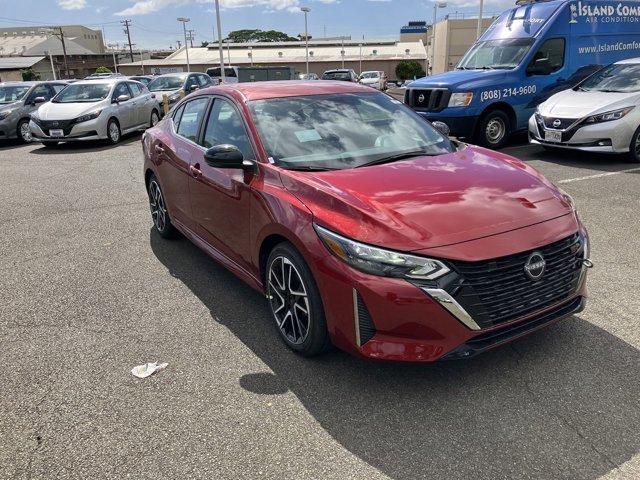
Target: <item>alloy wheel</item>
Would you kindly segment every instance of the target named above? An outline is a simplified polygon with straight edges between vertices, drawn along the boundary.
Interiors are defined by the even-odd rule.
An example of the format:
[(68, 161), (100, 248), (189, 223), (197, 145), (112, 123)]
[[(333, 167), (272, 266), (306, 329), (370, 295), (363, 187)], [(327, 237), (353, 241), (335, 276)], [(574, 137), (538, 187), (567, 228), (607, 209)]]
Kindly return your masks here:
[(117, 123), (113, 121), (109, 123), (108, 132), (110, 140), (114, 143), (118, 142), (120, 138), (120, 130)]
[(159, 121), (159, 117), (157, 113), (158, 112), (153, 111), (151, 115), (151, 127), (154, 127)]
[(27, 122), (22, 122), (20, 125), (20, 135), (22, 140), (26, 143), (30, 143), (33, 139), (31, 131)]
[(502, 140), (505, 135), (506, 131), (506, 126), (501, 118), (493, 118), (486, 124), (486, 137), (488, 141), (492, 144), (498, 144)]
[(162, 232), (166, 226), (166, 216), (167, 214), (164, 201), (161, 190), (156, 180), (152, 180), (149, 186), (149, 200), (152, 217), (155, 227)]
[(307, 291), (299, 271), (287, 257), (277, 256), (271, 262), (268, 272), (268, 293), (271, 309), (279, 329), (286, 339), (293, 344), (300, 345), (305, 341), (309, 333), (309, 328), (311, 320), (310, 307)]
[(640, 135), (637, 135), (636, 138), (634, 147), (635, 153), (637, 159), (640, 159)]

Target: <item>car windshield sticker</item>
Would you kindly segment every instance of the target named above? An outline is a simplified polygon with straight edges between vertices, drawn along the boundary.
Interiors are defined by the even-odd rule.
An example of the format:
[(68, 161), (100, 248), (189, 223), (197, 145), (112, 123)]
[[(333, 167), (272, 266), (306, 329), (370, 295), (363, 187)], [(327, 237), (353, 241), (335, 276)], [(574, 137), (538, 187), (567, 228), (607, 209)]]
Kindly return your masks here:
[(321, 140), (322, 137), (320, 135), (315, 129), (296, 131), (295, 134), (299, 142), (303, 143), (305, 142)]

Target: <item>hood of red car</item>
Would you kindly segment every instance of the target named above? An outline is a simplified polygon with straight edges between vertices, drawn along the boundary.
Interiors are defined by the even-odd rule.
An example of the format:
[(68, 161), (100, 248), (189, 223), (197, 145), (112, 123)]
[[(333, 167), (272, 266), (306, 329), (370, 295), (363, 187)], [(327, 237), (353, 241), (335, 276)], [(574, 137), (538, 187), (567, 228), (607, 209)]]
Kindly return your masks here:
[(539, 223), (571, 213), (571, 207), (555, 187), (531, 167), (512, 157), (478, 147), (469, 146), (457, 152), (433, 157), (426, 156), (374, 166), (325, 172), (305, 172), (283, 171), (281, 176), (285, 187), (309, 208), (318, 224), (355, 240), (396, 250), (409, 251), (448, 245), (490, 236)]

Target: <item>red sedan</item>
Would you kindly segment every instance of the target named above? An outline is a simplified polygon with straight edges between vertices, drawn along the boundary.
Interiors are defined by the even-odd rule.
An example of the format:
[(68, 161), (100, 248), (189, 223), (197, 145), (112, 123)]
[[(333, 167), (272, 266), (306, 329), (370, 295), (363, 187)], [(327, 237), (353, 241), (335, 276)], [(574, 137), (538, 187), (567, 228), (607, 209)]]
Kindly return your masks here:
[(143, 136), (144, 177), (156, 231), (167, 239), (177, 230), (250, 285), (266, 295), (278, 332), (289, 347), (303, 355), (319, 354), (332, 344), (360, 356), (388, 360), (428, 362), (444, 358), (466, 358), (513, 340), (582, 310), (585, 302), (585, 272), (589, 265), (588, 236), (577, 215), (572, 199), (523, 162), (506, 155), (448, 139), (403, 104), (382, 93), (350, 82), (280, 82), (229, 85), (204, 89), (183, 99), (165, 118)]

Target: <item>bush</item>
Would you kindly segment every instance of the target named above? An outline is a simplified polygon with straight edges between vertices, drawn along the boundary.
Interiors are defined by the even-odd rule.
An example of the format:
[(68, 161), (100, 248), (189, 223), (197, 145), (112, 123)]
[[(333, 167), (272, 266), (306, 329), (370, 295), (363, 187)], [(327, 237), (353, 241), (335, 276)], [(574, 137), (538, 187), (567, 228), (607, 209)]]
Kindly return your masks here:
[(403, 81), (405, 80), (417, 78), (424, 77), (426, 74), (420, 63), (416, 61), (410, 60), (402, 60), (396, 67), (395, 72), (397, 78)]
[(97, 68), (95, 72), (97, 74), (107, 73), (109, 74), (114, 73), (109, 68), (104, 66), (101, 66)]
[(31, 68), (27, 69), (23, 70), (22, 69), (21, 74), (23, 81), (35, 81), (40, 79), (39, 75), (34, 72)]

